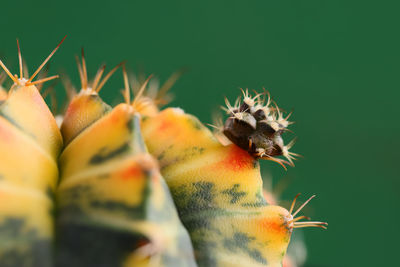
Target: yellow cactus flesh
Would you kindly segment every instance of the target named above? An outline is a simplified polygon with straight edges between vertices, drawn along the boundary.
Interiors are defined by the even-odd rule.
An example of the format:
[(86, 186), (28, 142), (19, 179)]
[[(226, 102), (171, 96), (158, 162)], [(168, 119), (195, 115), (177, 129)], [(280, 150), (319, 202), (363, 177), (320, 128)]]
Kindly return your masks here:
[(56, 159), (62, 146), (62, 138), (54, 117), (40, 94), (34, 85), (26, 86), (15, 85), (11, 88), (7, 100), (2, 103), (0, 115), (6, 119), (25, 134), (28, 135), (38, 143), (51, 157)]
[[(61, 127), (61, 132), (63, 136), (65, 145), (69, 144), (80, 132), (110, 111), (112, 109), (108, 105), (103, 102), (97, 93), (91, 90), (81, 90), (81, 92), (72, 99), (69, 105), (63, 120)], [(80, 108), (84, 105), (84, 109)]]

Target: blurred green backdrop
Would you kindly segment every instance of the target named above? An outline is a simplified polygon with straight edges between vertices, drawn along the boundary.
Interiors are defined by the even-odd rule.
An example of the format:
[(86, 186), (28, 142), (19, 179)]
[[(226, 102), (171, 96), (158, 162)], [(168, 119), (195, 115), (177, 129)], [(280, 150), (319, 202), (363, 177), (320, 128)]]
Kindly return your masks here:
[[(147, 74), (154, 73), (163, 81), (175, 70), (187, 65), (189, 70), (172, 89), (176, 97), (171, 105), (182, 106), (187, 112), (197, 115), (204, 122), (211, 122), (211, 113), (223, 104), (224, 95), (233, 100), (239, 93), (239, 87), (256, 89), (267, 88), (280, 106), (288, 110), (294, 109), (293, 119), (297, 122), (292, 128), (299, 138), (293, 151), (303, 154), (304, 158), (286, 172), (276, 164), (266, 161), (262, 166), (264, 172), (272, 174), (275, 183), (286, 176), (290, 182), (281, 198), (291, 200), (297, 192), (303, 192), (303, 199), (314, 193), (318, 195), (305, 212), (314, 218), (329, 221), (329, 230), (311, 229), (305, 231), (309, 252), (306, 266), (383, 266), (396, 265), (399, 237), (399, 174), (397, 162), (400, 148), (399, 101), (400, 46), (398, 13), (400, 5), (397, 1), (326, 1), (322, 0), (198, 1), (171, 0), (167, 1), (2, 1), (0, 56), (17, 73), (16, 37), (20, 38), (23, 54), (32, 71), (43, 60), (66, 33), (67, 39), (52, 61), (50, 73), (54, 74), (63, 68), (77, 84), (78, 78), (73, 55), (78, 53), (81, 46), (85, 46), (90, 74), (94, 74), (100, 64), (106, 62), (111, 66), (122, 60), (127, 60), (132, 69), (143, 69)], [(100, 94), (109, 101), (114, 101), (123, 85), (120, 73), (113, 77)], [(63, 98), (63, 91), (59, 85), (59, 98)]]

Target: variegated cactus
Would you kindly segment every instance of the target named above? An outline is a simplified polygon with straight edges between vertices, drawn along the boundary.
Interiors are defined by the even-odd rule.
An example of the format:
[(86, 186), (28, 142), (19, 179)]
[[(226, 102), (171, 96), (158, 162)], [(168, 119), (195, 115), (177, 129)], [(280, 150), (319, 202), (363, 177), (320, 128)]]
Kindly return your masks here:
[(154, 117), (145, 117), (142, 128), (143, 133), (150, 152), (159, 160), (162, 173), (166, 180), (174, 197), (181, 218), (191, 235), (199, 265), (204, 266), (280, 266), (294, 228), (308, 225), (317, 226), (325, 224), (318, 222), (311, 222), (303, 223), (297, 222), (304, 217), (293, 218), (298, 212), (293, 213), (279, 206), (269, 205), (264, 198), (262, 191), (262, 181), (257, 160), (246, 152), (233, 144), (225, 146), (220, 143), (207, 128), (202, 125), (195, 117), (185, 114), (182, 110), (169, 108), (163, 111)]
[[(54, 78), (44, 78), (35, 82), (31, 81), (57, 49), (58, 46), (33, 75), (25, 79), (22, 74), (22, 58), (20, 54), (20, 77), (13, 76), (0, 60), (1, 66), (15, 83), (9, 91), (0, 89), (0, 266), (280, 266), (294, 228), (311, 226), (324, 227), (324, 222), (300, 222), (305, 216), (294, 218), (306, 203), (293, 213), (295, 201), (289, 211), (277, 205), (269, 205), (264, 197), (258, 158), (270, 159), (281, 164), (291, 164), (295, 154), (288, 151), (292, 144), (284, 145), (281, 135), (289, 124), (278, 108), (264, 104), (259, 95), (252, 97), (246, 92), (243, 101), (238, 100), (234, 107), (227, 105), (228, 119), (217, 134), (213, 133), (195, 117), (187, 114), (178, 108), (159, 109), (159, 104), (165, 102), (167, 91), (178, 74), (174, 75), (158, 93), (146, 90), (149, 79), (141, 83), (130, 82), (124, 68), (124, 102), (112, 108), (101, 99), (98, 92), (119, 66), (115, 67), (101, 80), (105, 67), (100, 68), (93, 80), (88, 80), (85, 60), (82, 51), (82, 61), (78, 65), (82, 90), (76, 92), (68, 104), (59, 128), (35, 85)], [(131, 100), (130, 84), (134, 87), (135, 97)], [(288, 161), (276, 157), (284, 155)]]

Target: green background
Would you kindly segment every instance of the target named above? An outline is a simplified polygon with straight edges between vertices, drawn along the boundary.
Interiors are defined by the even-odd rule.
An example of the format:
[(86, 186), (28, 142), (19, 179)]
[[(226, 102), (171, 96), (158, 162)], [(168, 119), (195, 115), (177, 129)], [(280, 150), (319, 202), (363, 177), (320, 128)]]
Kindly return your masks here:
[[(329, 230), (309, 229), (305, 231), (308, 250), (307, 266), (396, 266), (399, 246), (399, 169), (400, 131), (398, 115), (400, 59), (399, 6), (395, 1), (346, 1), (300, 0), (225, 1), (24, 1), (1, 2), (1, 32), (0, 55), (13, 71), (17, 72), (16, 36), (20, 39), (23, 54), (32, 70), (43, 60), (66, 33), (67, 39), (52, 61), (51, 75), (63, 68), (77, 84), (78, 77), (73, 56), (84, 46), (86, 50), (89, 70), (93, 76), (99, 64), (106, 62), (111, 66), (125, 59), (133, 70), (143, 69), (147, 74), (154, 73), (164, 81), (173, 71), (186, 66), (189, 70), (174, 86), (175, 99), (171, 104), (198, 116), (204, 123), (212, 122), (211, 116), (226, 96), (232, 100), (239, 94), (238, 88), (268, 89), (281, 107), (294, 111), (292, 118), (297, 123), (292, 127), (299, 139), (293, 150), (305, 156), (286, 172), (274, 162), (262, 163), (263, 172), (272, 174), (275, 185), (281, 178), (289, 182), (281, 198), (289, 201), (300, 191), (304, 199), (314, 193), (318, 195), (304, 212), (316, 219), (329, 221)], [(101, 95), (110, 102), (115, 101), (123, 82), (119, 72), (102, 91)], [(61, 99), (63, 92), (60, 85), (57, 93)]]

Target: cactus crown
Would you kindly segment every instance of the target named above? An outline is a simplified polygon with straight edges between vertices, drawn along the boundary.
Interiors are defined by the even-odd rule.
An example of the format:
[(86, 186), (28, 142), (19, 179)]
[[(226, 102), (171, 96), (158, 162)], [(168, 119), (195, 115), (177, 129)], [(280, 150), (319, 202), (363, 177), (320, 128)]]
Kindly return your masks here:
[[(226, 98), (225, 100), (226, 106), (225, 110), (229, 116), (225, 122), (223, 129), (223, 133), (229, 140), (243, 149), (248, 151), (251, 155), (258, 159), (265, 159), (277, 162), (285, 168), (285, 164), (293, 166), (293, 160), (299, 155), (288, 151), (294, 144), (294, 139), (285, 146), (281, 135), (286, 131), (288, 126), (294, 123), (287, 121), (291, 114), (290, 112), (285, 118), (282, 111), (271, 99), (269, 93), (265, 91), (252, 96), (248, 91), (242, 90), (243, 96), (243, 102), (240, 96), (235, 102), (233, 107)], [(275, 157), (277, 156), (284, 156), (288, 161)], [(275, 105), (271, 106), (272, 101)]]

